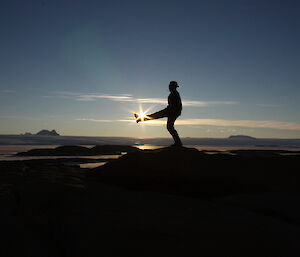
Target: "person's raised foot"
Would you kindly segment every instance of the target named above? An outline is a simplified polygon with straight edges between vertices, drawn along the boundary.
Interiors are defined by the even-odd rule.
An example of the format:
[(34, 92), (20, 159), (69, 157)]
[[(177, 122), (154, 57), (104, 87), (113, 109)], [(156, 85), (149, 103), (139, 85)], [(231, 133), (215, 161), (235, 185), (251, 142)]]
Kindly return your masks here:
[(139, 123), (141, 120), (136, 112), (135, 114), (134, 112), (134, 116), (136, 120), (136, 123)]

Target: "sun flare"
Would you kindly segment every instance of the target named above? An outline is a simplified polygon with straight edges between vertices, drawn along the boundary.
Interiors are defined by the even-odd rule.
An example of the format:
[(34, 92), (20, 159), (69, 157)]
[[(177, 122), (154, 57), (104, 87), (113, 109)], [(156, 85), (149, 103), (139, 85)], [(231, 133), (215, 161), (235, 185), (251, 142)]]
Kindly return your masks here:
[(151, 120), (151, 118), (145, 113), (149, 113), (149, 112), (151, 108), (151, 107), (145, 110), (144, 111), (141, 105), (139, 108), (139, 112), (133, 112), (136, 120), (138, 122), (142, 122), (147, 120)]
[(147, 116), (145, 112), (141, 111), (138, 113), (138, 117), (142, 120), (140, 121), (144, 121)]

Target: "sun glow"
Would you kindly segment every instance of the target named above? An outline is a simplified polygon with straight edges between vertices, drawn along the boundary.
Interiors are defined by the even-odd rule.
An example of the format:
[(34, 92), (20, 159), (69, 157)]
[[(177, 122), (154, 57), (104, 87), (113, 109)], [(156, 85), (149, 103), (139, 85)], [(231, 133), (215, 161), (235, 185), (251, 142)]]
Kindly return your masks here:
[(150, 120), (151, 118), (149, 116), (148, 117), (146, 113), (148, 113), (150, 109), (149, 107), (148, 109), (144, 111), (140, 105), (139, 112), (134, 112), (134, 115), (136, 119), (137, 120), (141, 122), (145, 121), (146, 120)]
[(135, 113), (136, 120), (138, 120), (142, 122), (146, 120), (150, 119), (146, 114), (145, 112), (141, 111), (139, 113)]
[(138, 113), (139, 120), (140, 118), (142, 122), (143, 121), (144, 121), (147, 116), (145, 112), (141, 111)]

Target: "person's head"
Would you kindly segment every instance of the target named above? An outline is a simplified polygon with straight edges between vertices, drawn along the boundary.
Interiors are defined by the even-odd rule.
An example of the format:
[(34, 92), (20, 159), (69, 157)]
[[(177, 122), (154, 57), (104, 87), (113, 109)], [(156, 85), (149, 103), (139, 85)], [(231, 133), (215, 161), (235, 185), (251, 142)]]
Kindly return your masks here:
[(175, 81), (170, 81), (169, 86), (169, 90), (172, 91), (176, 90), (177, 88), (178, 87), (179, 87), (177, 82)]

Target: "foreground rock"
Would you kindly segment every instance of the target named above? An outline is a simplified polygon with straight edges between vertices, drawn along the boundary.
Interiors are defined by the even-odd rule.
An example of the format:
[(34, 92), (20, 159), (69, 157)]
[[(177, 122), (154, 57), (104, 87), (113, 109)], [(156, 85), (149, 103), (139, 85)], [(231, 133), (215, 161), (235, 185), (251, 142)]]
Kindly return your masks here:
[(300, 156), (280, 156), (281, 151), (233, 151), (234, 155), (221, 153), (210, 155), (192, 148), (174, 148), (170, 147), (146, 152), (137, 152), (126, 155), (120, 158), (119, 161), (94, 169), (91, 175), (106, 183), (123, 186), (132, 189), (158, 191), (203, 198), (245, 193), (272, 192), (282, 191), (287, 192), (299, 192), (300, 174), (296, 168), (300, 162)]
[(192, 149), (167, 148), (158, 150), (133, 152), (100, 168), (89, 171), (56, 163), (43, 161), (1, 162), (0, 211), (1, 243), (0, 256), (67, 256), (104, 256), (108, 257), (123, 256), (155, 256), (170, 257), (195, 256), (242, 257), (267, 256), (278, 257), (300, 256), (299, 234), (300, 214), (298, 205), (299, 199), (299, 176), (297, 170), (299, 166), (299, 157), (264, 153), (228, 155), (222, 154), (211, 155)]

